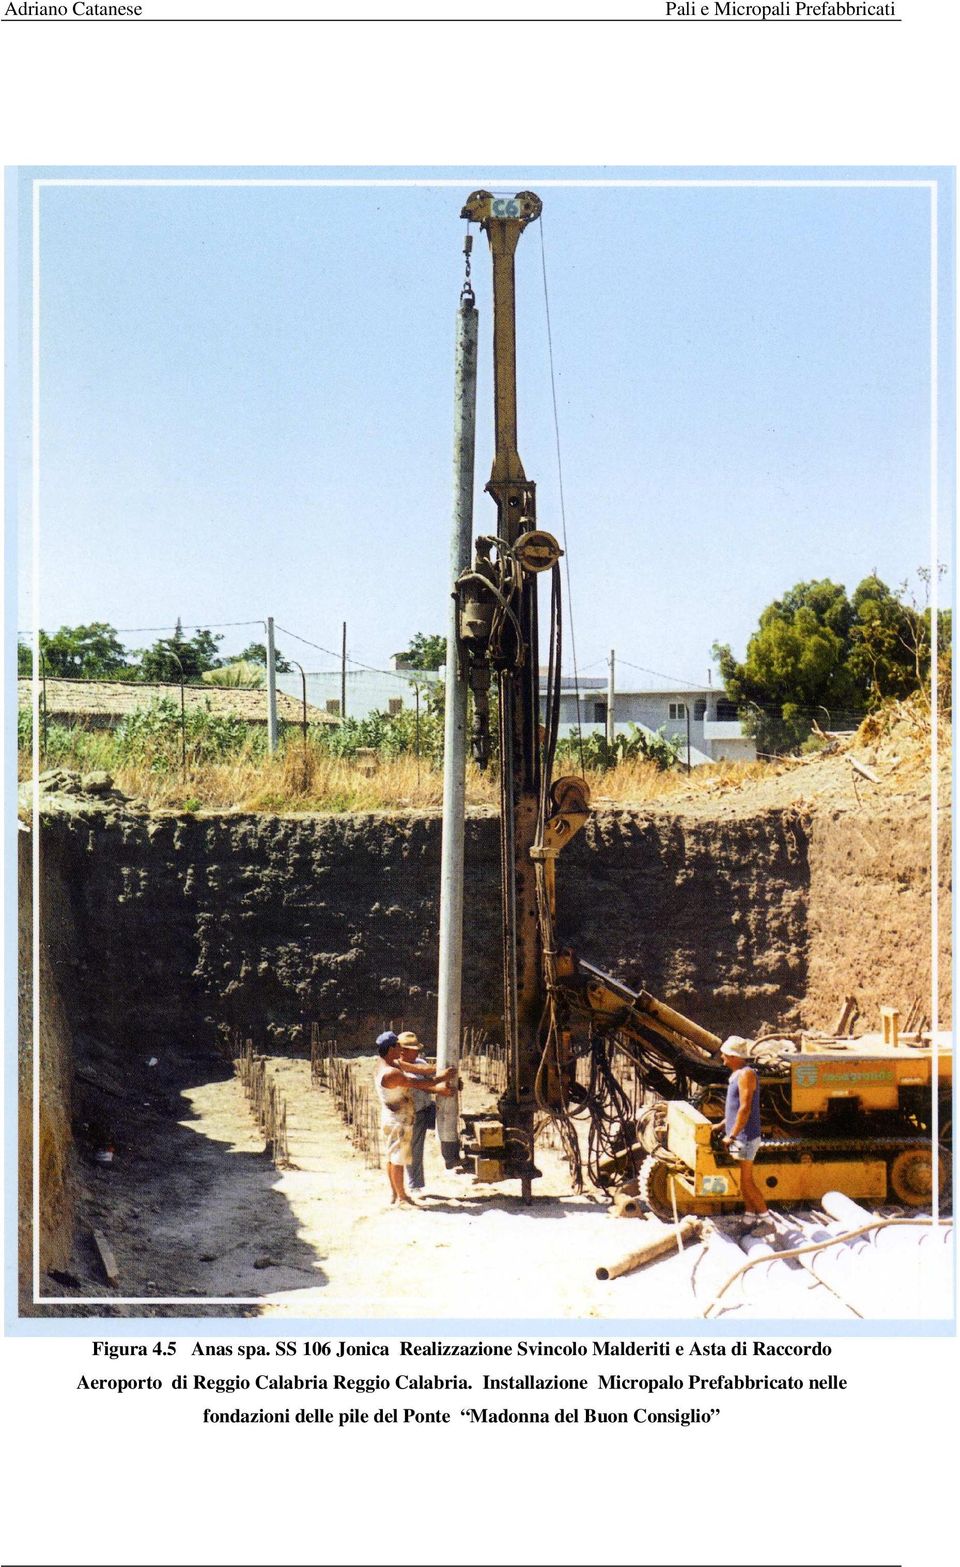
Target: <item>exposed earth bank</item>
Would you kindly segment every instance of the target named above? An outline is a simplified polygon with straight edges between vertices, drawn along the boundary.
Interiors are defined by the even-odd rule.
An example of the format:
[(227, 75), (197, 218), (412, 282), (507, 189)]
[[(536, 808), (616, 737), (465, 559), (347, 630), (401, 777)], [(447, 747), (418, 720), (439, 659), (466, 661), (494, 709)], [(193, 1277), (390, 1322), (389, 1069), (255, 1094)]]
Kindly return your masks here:
[[(40, 813), (41, 1238), (43, 1267), (62, 1269), (68, 1253), (74, 1195), (90, 1183), (89, 1166), (72, 1156), (82, 1179), (68, 1179), (70, 1120), (87, 1153), (117, 1125), (129, 1141), (139, 1115), (167, 1117), (179, 1153), (185, 1089), (226, 1076), (222, 1048), (234, 1026), (271, 1055), (305, 1051), (312, 1021), (352, 1051), (386, 1025), (413, 1027), (431, 1040), (435, 1027), (440, 818), (434, 814), (284, 817), (149, 813), (104, 785), (57, 773), (46, 778)], [(830, 1027), (844, 995), (856, 994), (864, 1027), (876, 1028), (883, 1002), (930, 1013), (932, 849), (938, 849), (937, 900), (940, 913), (940, 1026), (949, 1025), (950, 824), (945, 775), (935, 810), (922, 746), (895, 732), (871, 745), (772, 769), (760, 783), (693, 788), (662, 804), (598, 809), (558, 864), (560, 936), (586, 959), (671, 1004), (717, 1032)], [(476, 810), (467, 820), (464, 1022), (496, 1030), (500, 962), (497, 822)], [(22, 978), (28, 982), (31, 831), (21, 832)], [(29, 1090), (30, 996), (27, 982), (22, 995), (23, 1089)], [(31, 1155), (28, 1114), (21, 1144), (21, 1198), (28, 1217)]]

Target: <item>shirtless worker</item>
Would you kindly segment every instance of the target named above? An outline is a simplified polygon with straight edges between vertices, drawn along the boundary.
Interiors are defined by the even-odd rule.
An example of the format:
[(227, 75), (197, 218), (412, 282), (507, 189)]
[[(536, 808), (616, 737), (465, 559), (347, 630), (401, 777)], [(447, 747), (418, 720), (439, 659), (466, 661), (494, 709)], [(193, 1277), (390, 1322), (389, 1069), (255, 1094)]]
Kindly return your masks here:
[(455, 1090), (451, 1081), (456, 1075), (457, 1069), (454, 1065), (435, 1075), (429, 1065), (403, 1064), (401, 1047), (394, 1031), (387, 1031), (378, 1036), (376, 1046), (380, 1059), (375, 1067), (375, 1085), (381, 1105), (381, 1128), (384, 1139), (392, 1204), (397, 1203), (418, 1207), (405, 1190), (404, 1177), (405, 1168), (410, 1161), (414, 1113), (412, 1094), (413, 1088), (444, 1097), (452, 1096)]
[(759, 1086), (756, 1071), (748, 1061), (749, 1042), (740, 1036), (731, 1036), (722, 1043), (720, 1053), (731, 1074), (726, 1097), (723, 1142), (739, 1166), (741, 1192), (747, 1215), (758, 1218), (769, 1214), (768, 1206), (754, 1179), (753, 1164), (761, 1139)]

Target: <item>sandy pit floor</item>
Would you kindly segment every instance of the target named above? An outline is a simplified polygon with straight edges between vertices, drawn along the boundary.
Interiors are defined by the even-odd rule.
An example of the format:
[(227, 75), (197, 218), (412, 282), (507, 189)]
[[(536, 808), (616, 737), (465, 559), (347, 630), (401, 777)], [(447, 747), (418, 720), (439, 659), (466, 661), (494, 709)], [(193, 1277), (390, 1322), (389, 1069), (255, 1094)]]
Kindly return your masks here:
[[(517, 1181), (498, 1186), (477, 1184), (471, 1176), (445, 1170), (434, 1134), (426, 1137), (426, 1193), (419, 1208), (391, 1207), (386, 1174), (355, 1150), (329, 1090), (312, 1085), (308, 1060), (272, 1057), (267, 1065), (287, 1103), (290, 1168), (274, 1168), (238, 1081), (229, 1077), (184, 1088), (169, 1119), (143, 1115), (135, 1142), (119, 1147), (113, 1168), (87, 1170), (71, 1274), (61, 1282), (46, 1279), (43, 1294), (85, 1299), (80, 1312), (124, 1316), (237, 1315), (372, 1320), (482, 1319), (488, 1323), (576, 1319), (647, 1321), (700, 1316), (689, 1278), (699, 1246), (665, 1258), (638, 1274), (603, 1283), (594, 1274), (635, 1249), (648, 1226), (643, 1220), (613, 1218), (603, 1198), (571, 1192), (566, 1164), (554, 1149), (538, 1148), (539, 1179), (531, 1205), (522, 1204)], [(94, 1228), (106, 1235), (118, 1263), (119, 1285), (106, 1285), (91, 1239)], [(479, 1111), (491, 1103), (488, 1090), (466, 1083), (463, 1108)], [(67, 1314), (72, 1308), (50, 1304), (45, 1313)]]
[[(597, 1265), (617, 1260), (638, 1244), (642, 1221), (611, 1219), (606, 1203), (587, 1194), (572, 1194), (565, 1164), (550, 1148), (537, 1151), (543, 1175), (531, 1205), (521, 1203), (516, 1182), (494, 1187), (444, 1169), (435, 1137), (428, 1133), (425, 1166), (427, 1190), (418, 1209), (390, 1205), (386, 1171), (372, 1168), (353, 1147), (328, 1091), (311, 1087), (307, 1062), (277, 1058), (269, 1066), (288, 1102), (290, 1158), (296, 1168), (276, 1172), (276, 1186), (295, 1222), (298, 1244), (314, 1253), (313, 1278), (291, 1280), (281, 1253), (260, 1278), (266, 1297), (261, 1313), (272, 1316), (321, 1316), (345, 1319), (488, 1319), (492, 1322), (557, 1318), (621, 1318), (699, 1315), (689, 1283), (692, 1252), (658, 1263), (644, 1276), (601, 1283), (594, 1277)], [(190, 1095), (202, 1129), (215, 1129), (219, 1100), (236, 1098), (234, 1084), (216, 1084)], [(478, 1109), (485, 1103), (483, 1090), (466, 1085), (467, 1108)]]
[[(428, 1133), (425, 1162), (427, 1189), (419, 1207), (391, 1206), (386, 1173), (355, 1148), (329, 1089), (315, 1085), (307, 1060), (273, 1056), (266, 1066), (287, 1106), (289, 1161), (282, 1169), (273, 1166), (239, 1080), (223, 1073), (148, 1104), (141, 1100), (111, 1167), (88, 1166), (78, 1215), (77, 1238), (69, 1272), (46, 1276), (39, 1314), (130, 1317), (227, 1316), (326, 1320), (355, 1325), (481, 1324), (487, 1332), (543, 1331), (542, 1323), (608, 1323), (620, 1332), (643, 1337), (681, 1321), (702, 1322), (714, 1296), (722, 1292), (722, 1316), (823, 1320), (859, 1315), (796, 1263), (767, 1284), (765, 1266), (728, 1288), (746, 1258), (736, 1242), (739, 1220), (717, 1221), (729, 1236), (691, 1244), (618, 1279), (598, 1281), (597, 1266), (611, 1267), (664, 1227), (658, 1220), (616, 1218), (602, 1196), (571, 1191), (568, 1170), (557, 1148), (538, 1145), (534, 1201), (524, 1206), (516, 1182), (488, 1186), (443, 1167), (436, 1138)], [(490, 1090), (467, 1079), (461, 1108), (478, 1113), (492, 1107)], [(97, 1230), (116, 1257), (118, 1283), (108, 1285), (93, 1239)], [(931, 1315), (933, 1303), (918, 1271), (916, 1315)], [(781, 1233), (776, 1248), (798, 1243)], [(789, 1215), (779, 1215), (778, 1227), (789, 1229)]]

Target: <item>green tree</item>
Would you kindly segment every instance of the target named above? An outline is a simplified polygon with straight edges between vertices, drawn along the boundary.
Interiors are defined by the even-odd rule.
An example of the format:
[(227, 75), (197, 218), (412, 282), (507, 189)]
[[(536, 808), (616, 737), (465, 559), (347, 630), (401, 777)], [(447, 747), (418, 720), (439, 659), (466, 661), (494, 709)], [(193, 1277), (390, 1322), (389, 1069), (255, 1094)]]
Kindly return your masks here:
[(159, 640), (150, 648), (141, 652), (138, 677), (145, 682), (179, 682), (182, 676), (188, 682), (196, 683), (205, 671), (220, 667), (222, 662), (218, 654), (218, 647), (223, 634), (214, 636), (208, 629), (199, 629), (190, 640), (185, 637), (181, 622), (178, 618), (174, 637)]
[[(952, 610), (941, 610), (938, 614), (938, 658), (937, 662), (938, 684), (938, 708), (942, 714), (949, 716), (952, 710)], [(924, 617), (928, 648), (929, 650), (931, 612), (928, 608)]]
[[(233, 662), (244, 662), (260, 665), (265, 669), (267, 665), (267, 650), (265, 644), (251, 642), (236, 658)], [(275, 665), (277, 673), (287, 673), (292, 672), (293, 666), (284, 656), (279, 648), (275, 647)]]
[(32, 676), (33, 670), (33, 657), (31, 645), (18, 640), (17, 649), (17, 670), (18, 676)]
[[(909, 598), (910, 606), (919, 613), (921, 624), (917, 635), (916, 664), (920, 688), (929, 706), (931, 667), (930, 663), (932, 610), (929, 604), (932, 578), (931, 567), (919, 568), (917, 575), (923, 584), (924, 608), (920, 611), (905, 582), (902, 593)], [(937, 623), (937, 638), (938, 707), (941, 713), (950, 715), (952, 703), (952, 610), (938, 610)], [(947, 568), (940, 563), (937, 568), (938, 577), (945, 575)]]
[(869, 707), (875, 707), (886, 698), (904, 698), (917, 689), (924, 665), (929, 665), (929, 627), (915, 608), (889, 589), (876, 575), (872, 574), (861, 582), (852, 595), (851, 602), (855, 617), (850, 636), (849, 668)]
[(758, 630), (751, 636), (743, 663), (735, 659), (728, 645), (714, 644), (713, 652), (730, 698), (738, 704), (761, 752), (782, 752), (798, 746), (809, 736), (814, 721), (836, 724), (850, 711), (863, 705), (863, 691), (849, 667), (850, 637), (855, 615), (844, 587), (826, 579), (800, 583), (761, 613)]
[(105, 623), (96, 622), (73, 627), (63, 626), (52, 636), (41, 630), (39, 636), (40, 647), (48, 676), (84, 678), (116, 677), (130, 669), (125, 651), (113, 627)]
[(447, 637), (437, 634), (417, 633), (412, 639), (407, 649), (393, 656), (408, 668), (435, 671), (445, 666), (447, 654)]
[[(813, 723), (849, 726), (864, 712), (891, 698), (901, 699), (927, 687), (930, 661), (930, 618), (907, 598), (906, 583), (895, 593), (874, 572), (862, 580), (848, 599), (845, 588), (826, 579), (799, 584), (762, 612), (757, 631), (751, 636), (743, 663), (735, 659), (728, 645), (715, 644), (713, 650), (729, 697), (736, 702), (762, 753), (777, 753), (797, 747), (809, 736)], [(941, 627), (940, 646), (949, 646), (949, 626)]]

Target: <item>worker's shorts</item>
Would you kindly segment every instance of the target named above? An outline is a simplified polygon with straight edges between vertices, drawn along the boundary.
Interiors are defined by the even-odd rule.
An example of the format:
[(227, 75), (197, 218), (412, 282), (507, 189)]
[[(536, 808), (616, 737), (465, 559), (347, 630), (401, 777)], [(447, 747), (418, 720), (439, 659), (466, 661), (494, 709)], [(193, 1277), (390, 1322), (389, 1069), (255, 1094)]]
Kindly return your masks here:
[(738, 1162), (752, 1162), (755, 1158), (761, 1142), (761, 1138), (751, 1138), (747, 1139), (739, 1137), (732, 1140), (728, 1147), (729, 1155)]
[(387, 1164), (403, 1167), (409, 1165), (411, 1158), (412, 1121), (391, 1120), (383, 1120), (381, 1128)]

